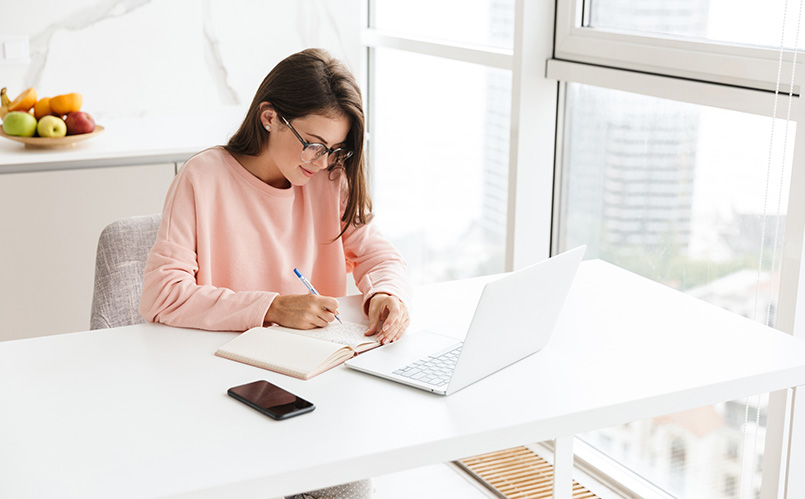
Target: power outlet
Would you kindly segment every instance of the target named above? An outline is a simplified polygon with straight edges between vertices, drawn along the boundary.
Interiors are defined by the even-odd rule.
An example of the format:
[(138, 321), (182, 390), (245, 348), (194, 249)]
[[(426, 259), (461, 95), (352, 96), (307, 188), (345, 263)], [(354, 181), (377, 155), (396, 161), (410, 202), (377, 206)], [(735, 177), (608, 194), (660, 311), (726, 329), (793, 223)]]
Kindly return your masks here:
[(30, 63), (28, 36), (20, 36), (0, 35), (0, 65), (24, 65)]

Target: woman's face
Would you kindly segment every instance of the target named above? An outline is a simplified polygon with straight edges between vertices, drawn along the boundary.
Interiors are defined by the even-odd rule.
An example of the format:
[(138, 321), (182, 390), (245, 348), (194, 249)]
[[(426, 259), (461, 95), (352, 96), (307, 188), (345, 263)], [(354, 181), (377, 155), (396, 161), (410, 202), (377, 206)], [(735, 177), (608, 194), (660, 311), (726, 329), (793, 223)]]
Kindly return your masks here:
[[(276, 112), (266, 111), (262, 117), (264, 124), (268, 123), (271, 127), (267, 150), (271, 170), (271, 180), (269, 184), (279, 187), (288, 187), (288, 182), (294, 186), (301, 186), (306, 184), (312, 176), (327, 168), (327, 154), (310, 163), (302, 162), (301, 156), (304, 145)], [(290, 124), (302, 138), (309, 143), (320, 143), (331, 149), (348, 146), (345, 143), (350, 126), (349, 119), (343, 115), (310, 114), (290, 121)]]

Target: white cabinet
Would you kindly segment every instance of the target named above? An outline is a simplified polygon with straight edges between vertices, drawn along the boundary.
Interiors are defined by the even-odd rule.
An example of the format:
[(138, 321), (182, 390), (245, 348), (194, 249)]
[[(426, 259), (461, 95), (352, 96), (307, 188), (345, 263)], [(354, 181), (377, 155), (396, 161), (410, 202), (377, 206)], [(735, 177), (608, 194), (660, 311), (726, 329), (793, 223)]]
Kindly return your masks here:
[(151, 165), (0, 174), (0, 341), (90, 329), (89, 322), (97, 242), (101, 231), (108, 223), (123, 217), (161, 212), (166, 193), (175, 172), (175, 163)]

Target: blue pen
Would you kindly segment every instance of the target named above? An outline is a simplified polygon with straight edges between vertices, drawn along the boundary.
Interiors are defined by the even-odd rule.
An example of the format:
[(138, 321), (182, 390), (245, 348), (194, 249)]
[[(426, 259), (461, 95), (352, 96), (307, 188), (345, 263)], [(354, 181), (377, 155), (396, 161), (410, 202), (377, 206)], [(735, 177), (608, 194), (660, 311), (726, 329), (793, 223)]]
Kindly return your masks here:
[[(317, 291), (313, 286), (300, 271), (296, 268), (294, 268), (294, 272), (297, 276), (303, 283), (307, 287), (311, 294), (318, 295), (320, 294)], [(336, 321), (337, 319), (339, 323), (344, 324), (339, 317), (335, 315)], [(326, 307), (325, 310), (330, 311)]]

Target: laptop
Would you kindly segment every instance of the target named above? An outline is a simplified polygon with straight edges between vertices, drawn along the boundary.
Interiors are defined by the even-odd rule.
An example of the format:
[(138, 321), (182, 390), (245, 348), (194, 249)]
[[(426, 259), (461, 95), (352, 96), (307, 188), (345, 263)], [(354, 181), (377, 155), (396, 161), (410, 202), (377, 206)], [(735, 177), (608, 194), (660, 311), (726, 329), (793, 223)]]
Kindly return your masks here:
[(431, 331), (421, 331), (404, 335), (401, 340), (356, 356), (345, 363), (350, 368), (442, 395), (449, 395), (544, 348), (547, 344), (587, 247), (581, 246), (486, 283), (482, 291), (464, 341)]

